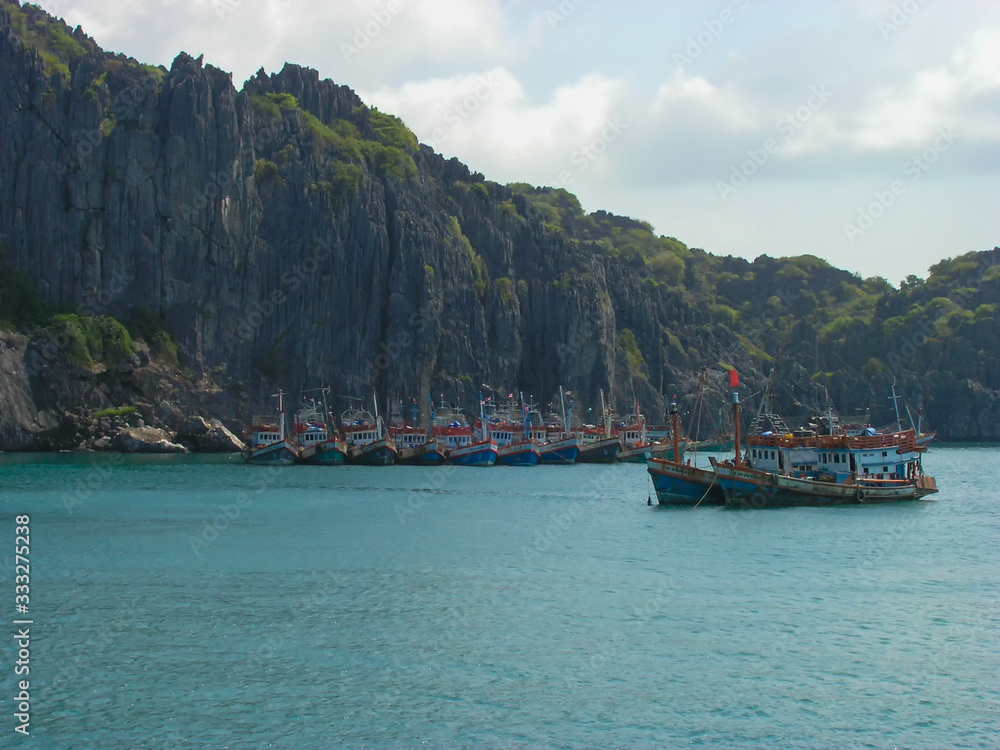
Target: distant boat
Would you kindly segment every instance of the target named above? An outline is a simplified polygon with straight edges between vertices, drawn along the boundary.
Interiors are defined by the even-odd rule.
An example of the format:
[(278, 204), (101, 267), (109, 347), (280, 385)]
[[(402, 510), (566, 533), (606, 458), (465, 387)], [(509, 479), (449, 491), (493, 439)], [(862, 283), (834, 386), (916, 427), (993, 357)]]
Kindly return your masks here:
[(615, 461), (623, 446), (619, 437), (612, 434), (610, 410), (606, 408), (603, 391), (601, 389), (601, 400), (602, 422), (601, 426), (585, 425), (576, 431), (576, 435), (580, 438), (581, 442), (580, 452), (577, 458), (577, 463), (611, 463)]
[(389, 435), (398, 450), (395, 460), (396, 464), (419, 465), (441, 465), (445, 459), (444, 451), (437, 440), (429, 430), (416, 424), (418, 417), (419, 411), (414, 400), (412, 420), (408, 423), (391, 424), (389, 428)]
[(580, 439), (570, 428), (572, 417), (572, 401), (568, 418), (565, 403), (565, 396), (562, 386), (560, 386), (561, 422), (555, 421), (558, 419), (554, 414), (552, 419), (543, 427), (539, 444), (540, 464), (572, 464), (576, 462), (579, 456), (582, 444)]
[(443, 450), (436, 439), (428, 435), (428, 429), (406, 425), (391, 427), (389, 431), (390, 435), (397, 448), (395, 463), (400, 464), (427, 465), (439, 465), (444, 463), (445, 457)]
[(381, 417), (378, 416), (377, 398), (375, 398), (375, 415), (363, 409), (345, 411), (341, 418), (341, 428), (348, 445), (348, 460), (350, 464), (383, 466), (394, 464), (397, 452), (396, 446), (386, 433)]
[(734, 450), (735, 441), (732, 435), (724, 435), (706, 440), (688, 443), (685, 449), (689, 451), (696, 450), (702, 452), (709, 452), (726, 453)]
[(634, 463), (643, 463), (651, 449), (662, 448), (667, 451), (668, 446), (650, 441), (646, 432), (645, 417), (640, 413), (637, 401), (635, 407), (635, 413), (618, 426), (617, 433), (623, 446), (622, 450), (618, 453), (617, 460), (621, 462)]
[[(492, 466), (496, 463), (498, 455), (498, 447), (495, 441), (491, 439), (476, 440), (472, 428), (463, 415), (450, 409), (442, 405), (435, 410), (433, 418), (433, 434), (443, 448), (447, 461), (461, 466)], [(483, 404), (482, 393), (480, 396), (480, 408), (482, 414)]]
[(498, 445), (497, 463), (501, 465), (514, 466), (536, 466), (540, 460), (540, 452), (538, 446), (530, 437), (530, 427), (522, 395), (521, 400), (522, 419), (520, 425), (513, 420), (510, 406), (506, 412), (492, 416), (485, 416), (476, 422), (476, 436), (481, 441), (491, 439)]
[(683, 456), (685, 451), (689, 449), (690, 445), (687, 440), (679, 440), (676, 449), (671, 440), (658, 442), (647, 445), (643, 454), (647, 459), (648, 457), (672, 461), (679, 461)]
[(337, 432), (334, 421), (330, 415), (326, 401), (326, 394), (329, 389), (319, 389), (322, 393), (322, 414), (313, 403), (303, 405), (296, 414), (294, 425), (294, 433), (297, 450), (297, 462), (307, 464), (334, 465), (346, 463), (347, 457), (347, 443)]
[(297, 447), (288, 440), (286, 433), (283, 394), (280, 389), (276, 395), (279, 400), (279, 409), (277, 419), (270, 417), (254, 417), (247, 442), (241, 454), (247, 463), (254, 464), (289, 465), (295, 463), (298, 455)]

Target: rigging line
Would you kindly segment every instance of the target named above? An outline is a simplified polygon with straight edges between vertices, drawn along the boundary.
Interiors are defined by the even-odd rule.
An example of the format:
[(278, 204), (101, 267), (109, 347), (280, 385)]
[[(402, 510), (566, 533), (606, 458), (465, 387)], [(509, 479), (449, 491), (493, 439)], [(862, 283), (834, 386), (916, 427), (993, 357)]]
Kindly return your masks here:
[(712, 481), (701, 498), (692, 509), (699, 507), (700, 505), (707, 496), (711, 490), (715, 483), (718, 477), (718, 473), (714, 473)]

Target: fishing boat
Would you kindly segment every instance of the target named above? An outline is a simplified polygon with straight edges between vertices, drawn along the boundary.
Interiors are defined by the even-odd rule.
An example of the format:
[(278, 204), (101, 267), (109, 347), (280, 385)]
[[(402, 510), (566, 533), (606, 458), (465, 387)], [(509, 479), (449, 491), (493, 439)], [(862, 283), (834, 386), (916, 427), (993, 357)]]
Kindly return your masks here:
[[(433, 434), (443, 448), (446, 460), (453, 464), (465, 466), (492, 466), (496, 463), (498, 455), (498, 446), (492, 438), (480, 440), (475, 439), (473, 429), (462, 414), (447, 407), (443, 404), (435, 410), (432, 418), (433, 426)], [(484, 404), (482, 394), (480, 394), (480, 413), (482, 418)]]
[(912, 430), (888, 433), (818, 435), (805, 429), (796, 432), (771, 430), (748, 437), (746, 454), (740, 450), (738, 380), (733, 370), (734, 422), (736, 426), (735, 457), (731, 462), (710, 459), (726, 498), (726, 506), (738, 508), (766, 508), (809, 505), (870, 504), (915, 500), (937, 492), (936, 480), (923, 472), (921, 457), (924, 449), (918, 445), (916, 433)]
[(247, 463), (259, 465), (289, 465), (295, 463), (298, 455), (297, 447), (288, 438), (286, 432), (283, 393), (280, 389), (276, 395), (279, 401), (279, 408), (277, 418), (265, 416), (255, 417), (241, 455)]
[(580, 451), (577, 458), (577, 463), (613, 463), (622, 449), (622, 444), (620, 438), (612, 433), (612, 419), (610, 410), (605, 406), (603, 390), (600, 391), (601, 399), (602, 424), (598, 426), (592, 425), (585, 425), (574, 433), (580, 438), (581, 444)]
[(394, 463), (409, 465), (441, 465), (445, 459), (444, 450), (428, 428), (417, 425), (419, 410), (414, 399), (412, 409), (412, 416), (411, 421), (407, 423), (399, 422), (395, 424), (390, 424), (389, 434), (398, 451)]
[(572, 401), (567, 416), (565, 401), (565, 393), (560, 385), (561, 421), (548, 420), (541, 433), (539, 445), (540, 463), (545, 464), (572, 464), (576, 462), (581, 450), (581, 440), (570, 428), (572, 417)]
[(294, 440), (297, 450), (297, 462), (305, 464), (335, 465), (345, 463), (347, 458), (347, 443), (338, 433), (333, 419), (328, 409), (326, 395), (329, 388), (319, 389), (322, 393), (322, 413), (314, 402), (304, 403), (297, 413), (294, 422)]
[(647, 454), (653, 451), (660, 453), (670, 450), (671, 446), (658, 443), (653, 443), (649, 438), (646, 431), (645, 418), (640, 412), (638, 402), (635, 402), (634, 414), (628, 416), (617, 428), (617, 433), (623, 446), (617, 457), (618, 461), (630, 463), (640, 463), (645, 462)]
[(653, 443), (647, 445), (643, 454), (644, 458), (654, 458), (672, 461), (679, 461), (688, 447), (688, 441), (683, 439), (679, 440), (676, 446), (673, 443), (671, 435), (668, 431), (667, 436), (667, 441), (660, 441)]
[[(688, 452), (687, 462), (681, 440), (677, 402), (671, 402), (669, 407), (671, 424), (670, 432), (673, 444), (672, 459), (650, 455), (647, 461), (647, 468), (660, 506), (674, 506), (725, 505), (725, 497), (714, 470), (702, 468), (692, 464), (691, 455), (697, 460), (697, 451)], [(700, 404), (707, 372), (703, 367), (696, 404)], [(699, 416), (696, 408), (691, 414), (691, 430), (695, 429)]]
[[(845, 504), (872, 504), (916, 500), (938, 491), (934, 478), (919, 470), (919, 464), (906, 455), (898, 459), (904, 461), (902, 479), (876, 479), (855, 476), (841, 484), (821, 476), (791, 476), (718, 461), (714, 458), (710, 459), (718, 476), (718, 481), (725, 493), (727, 506), (738, 508), (767, 508), (809, 505), (818, 506)], [(908, 474), (913, 468), (918, 470), (917, 475)]]
[(734, 450), (735, 440), (732, 435), (720, 435), (715, 437), (693, 443), (689, 442), (685, 449), (690, 450), (696, 450), (700, 452), (706, 452), (726, 453)]
[(439, 465), (444, 463), (445, 457), (443, 450), (437, 440), (428, 434), (428, 429), (409, 425), (390, 426), (389, 433), (397, 448), (395, 463), (413, 465)]
[(481, 441), (492, 439), (498, 447), (497, 463), (501, 465), (514, 466), (536, 466), (540, 460), (540, 452), (538, 446), (531, 438), (531, 428), (524, 403), (523, 394), (520, 394), (522, 418), (520, 424), (513, 420), (513, 410), (509, 405), (506, 411), (484, 416), (476, 422), (476, 436)]
[(379, 466), (391, 465), (395, 462), (397, 448), (386, 432), (381, 418), (378, 413), (377, 398), (374, 398), (375, 414), (362, 409), (347, 410), (341, 416), (341, 428), (348, 446), (348, 463), (360, 465)]

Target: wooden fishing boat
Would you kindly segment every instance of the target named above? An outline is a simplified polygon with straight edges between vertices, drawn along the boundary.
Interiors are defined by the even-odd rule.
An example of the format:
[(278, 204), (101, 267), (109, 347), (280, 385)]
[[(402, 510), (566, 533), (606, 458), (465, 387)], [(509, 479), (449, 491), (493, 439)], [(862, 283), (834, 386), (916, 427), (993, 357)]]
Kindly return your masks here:
[(279, 401), (279, 409), (277, 418), (264, 416), (255, 417), (241, 455), (247, 463), (259, 465), (289, 465), (297, 461), (298, 449), (288, 438), (286, 432), (283, 393), (279, 390), (276, 395)]
[[(572, 417), (572, 401), (567, 413), (565, 402), (565, 396), (562, 386), (560, 387), (561, 420), (554, 414), (539, 431), (537, 442), (540, 456), (540, 463), (547, 464), (567, 465), (575, 463), (579, 456), (581, 448), (581, 440), (570, 428)], [(536, 427), (532, 426), (532, 437), (535, 438)]]
[(326, 401), (326, 394), (329, 389), (323, 388), (322, 393), (322, 413), (314, 402), (304, 403), (297, 413), (294, 422), (294, 439), (297, 449), (297, 462), (305, 464), (336, 465), (345, 463), (347, 459), (347, 443), (337, 431), (332, 417), (329, 412)]
[[(435, 411), (432, 418), (433, 426), (433, 435), (442, 447), (447, 461), (462, 466), (492, 466), (497, 462), (498, 446), (493, 439), (476, 440), (473, 429), (463, 415), (443, 405)], [(483, 401), (480, 396), (480, 408), (482, 413)]]
[(341, 428), (348, 446), (348, 464), (385, 466), (395, 463), (397, 448), (386, 432), (381, 418), (378, 413), (377, 398), (375, 398), (375, 415), (363, 409), (358, 409), (345, 411), (341, 418)]
[(620, 438), (612, 433), (611, 416), (610, 410), (606, 408), (603, 391), (601, 389), (601, 400), (602, 424), (598, 426), (592, 425), (585, 425), (574, 433), (580, 438), (581, 444), (579, 453), (577, 457), (577, 463), (613, 463), (623, 448)]
[[(638, 403), (636, 403), (634, 414), (630, 415), (627, 419), (616, 428), (623, 447), (617, 456), (617, 461), (631, 463), (644, 463), (651, 448), (660, 448), (661, 444), (650, 441), (646, 432), (644, 416), (640, 413)], [(665, 450), (668, 446), (662, 446)]]
[[(765, 508), (810, 505), (815, 506), (883, 503), (915, 500), (937, 492), (935, 479), (923, 473), (921, 458), (924, 448), (918, 445), (916, 433), (912, 430), (889, 433), (815, 435), (812, 431), (788, 431), (778, 417), (768, 417), (782, 429), (749, 436), (746, 454), (740, 449), (738, 379), (733, 370), (735, 441), (736, 452), (733, 461), (710, 459), (726, 498), (726, 506), (736, 508)], [(765, 412), (767, 391), (758, 418)]]
[(809, 505), (820, 506), (847, 504), (872, 504), (916, 500), (938, 491), (934, 478), (921, 473), (910, 479), (870, 479), (854, 477), (843, 483), (837, 483), (830, 478), (808, 476), (794, 477), (731, 464), (710, 458), (726, 497), (726, 506), (736, 508), (767, 508)]
[[(439, 465), (445, 462), (444, 450), (433, 434), (432, 428), (423, 427), (419, 425), (420, 410), (414, 398), (410, 412), (410, 421), (405, 422), (400, 418), (392, 418), (388, 432), (397, 449), (395, 463), (409, 465)], [(433, 425), (433, 404), (431, 404), (432, 412), (430, 420)]]
[(651, 456), (647, 461), (647, 470), (651, 478), (660, 506), (676, 506), (721, 505), (725, 504), (725, 495), (717, 480), (714, 470), (700, 468), (684, 462), (680, 437), (680, 430), (676, 403), (670, 403), (673, 443), (672, 453), (677, 459), (670, 459)]
[(390, 426), (389, 431), (390, 436), (397, 448), (395, 463), (399, 464), (420, 465), (441, 465), (445, 459), (444, 451), (436, 438), (428, 434), (428, 429), (415, 426), (411, 424)]
[(520, 425), (511, 418), (512, 409), (508, 408), (506, 412), (483, 416), (476, 424), (476, 435), (480, 441), (493, 440), (498, 447), (497, 464), (509, 466), (536, 466), (540, 460), (540, 453), (538, 445), (531, 438), (530, 426), (522, 394), (521, 399), (522, 419)]

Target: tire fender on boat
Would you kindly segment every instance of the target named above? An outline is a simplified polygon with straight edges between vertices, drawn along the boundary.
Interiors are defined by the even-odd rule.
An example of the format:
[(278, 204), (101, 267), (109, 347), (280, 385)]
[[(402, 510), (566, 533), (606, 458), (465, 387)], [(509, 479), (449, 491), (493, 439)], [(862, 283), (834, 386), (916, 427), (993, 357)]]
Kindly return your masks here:
[(856, 493), (856, 497), (859, 503), (863, 503), (866, 497), (864, 489), (859, 488)]

